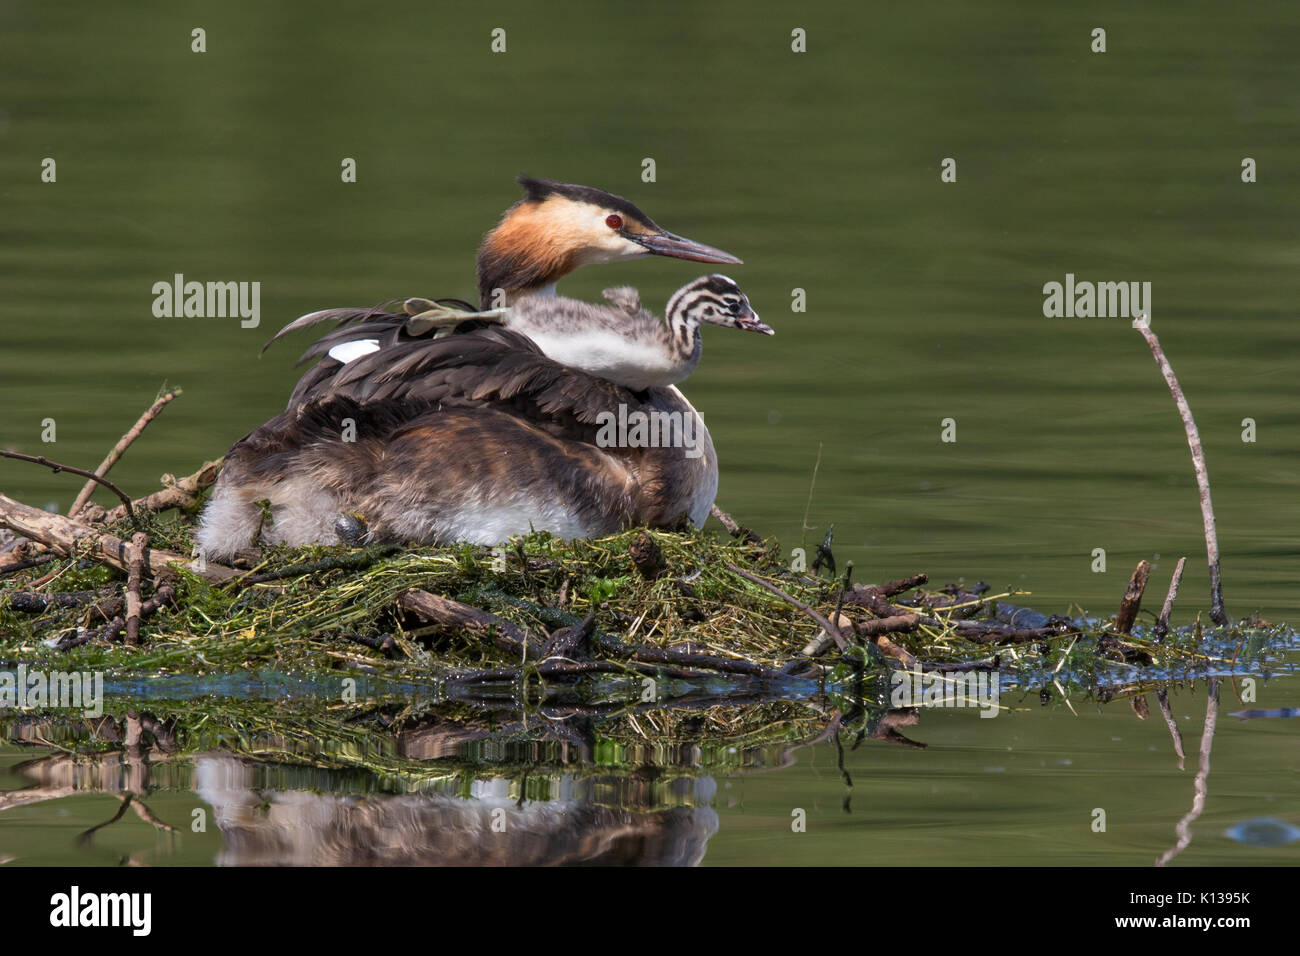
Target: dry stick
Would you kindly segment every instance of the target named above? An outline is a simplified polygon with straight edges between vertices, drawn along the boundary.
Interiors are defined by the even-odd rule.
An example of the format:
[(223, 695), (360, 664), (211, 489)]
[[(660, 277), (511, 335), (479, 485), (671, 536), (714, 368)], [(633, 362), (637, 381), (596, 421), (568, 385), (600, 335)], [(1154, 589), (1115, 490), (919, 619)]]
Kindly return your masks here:
[(137, 816), (144, 822), (148, 823), (158, 829), (164, 830), (168, 832), (175, 832), (175, 827), (167, 824), (159, 818), (142, 802), (137, 798), (132, 803), (132, 807)]
[(1151, 566), (1147, 560), (1141, 560), (1136, 567), (1127, 586), (1120, 606), (1115, 619), (1115, 630), (1122, 634), (1130, 634), (1140, 608), (1141, 602), (1149, 577)]
[[(61, 555), (88, 553), (90, 557), (122, 570), (129, 570), (126, 558), (127, 542), (117, 537), (75, 520), (34, 508), (0, 494), (0, 527), (6, 527), (23, 536), (45, 544)], [(175, 574), (170, 565), (176, 564), (209, 581), (220, 581), (240, 574), (234, 569), (209, 562), (201, 569), (186, 556), (165, 550), (149, 549), (145, 564), (150, 575), (155, 577)]]
[(925, 584), (928, 582), (928, 575), (924, 573), (919, 573), (906, 578), (888, 582), (879, 586), (878, 590), (886, 597), (892, 597)]
[[(1129, 635), (1135, 622), (1150, 575), (1150, 563), (1144, 559), (1138, 563), (1128, 583), (1115, 619), (1113, 628), (1116, 633), (1123, 635)], [(1151, 663), (1150, 655), (1136, 645), (1122, 641), (1115, 634), (1105, 633), (1098, 639), (1096, 647), (1098, 653), (1113, 652), (1120, 654), (1127, 663), (1141, 662), (1147, 664)], [(1139, 716), (1145, 719), (1144, 715), (1139, 711)]]
[[(1154, 629), (1154, 636), (1157, 641), (1161, 641), (1167, 636), (1169, 621), (1186, 563), (1186, 557), (1180, 557), (1172, 576), (1170, 586), (1163, 606)], [(1170, 733), (1175, 753), (1178, 758), (1180, 771), (1185, 767), (1185, 751), (1181, 733), (1168, 700), (1168, 693), (1166, 689), (1159, 689), (1156, 694), (1162, 716)]]
[(762, 540), (751, 530), (741, 525), (729, 514), (714, 504), (710, 508), (711, 515), (717, 519), (734, 538), (743, 539), (747, 544), (762, 545)]
[(888, 633), (906, 632), (915, 631), (921, 620), (921, 616), (916, 614), (906, 614), (881, 618), (860, 622), (854, 625), (854, 629), (858, 634), (866, 636), (876, 636)]
[(884, 655), (899, 660), (906, 668), (914, 667), (917, 663), (917, 658), (905, 649), (895, 644), (882, 634), (875, 636), (874, 644)]
[(840, 630), (821, 614), (806, 604), (792, 597), (774, 585), (727, 562), (725, 566), (734, 573), (769, 591), (788, 603), (807, 614), (833, 638), (841, 651), (847, 650), (847, 643)]
[[(220, 472), (224, 459), (207, 462), (195, 473), (180, 479), (175, 479), (168, 475), (163, 476), (164, 488), (145, 497), (134, 501), (132, 506), (139, 511), (159, 512), (173, 508), (187, 508), (195, 504), (200, 494), (215, 482)], [(108, 524), (117, 521), (128, 514), (122, 505), (108, 511), (102, 521)]]
[(55, 569), (40, 577), (29, 582), (29, 587), (38, 590), (45, 585), (56, 579), (69, 569), (66, 567), (56, 567)]
[(126, 626), (126, 644), (138, 645), (141, 614), (141, 599), (140, 594), (145, 556), (149, 541), (148, 535), (143, 532), (137, 532), (132, 538), (127, 552), (128, 562), (128, 577), (125, 600)]
[(1170, 616), (1180, 585), (1187, 558), (1182, 556), (1178, 562), (1172, 576), (1170, 586), (1163, 606), (1154, 629), (1154, 636), (1157, 641), (1161, 641), (1167, 636)]
[[(180, 394), (180, 390), (176, 389), (161, 396), (153, 404), (137, 421), (133, 427), (122, 437), (95, 471), (95, 475), (99, 480), (109, 471), (127, 449), (164, 407)], [(78, 512), (89, 500), (95, 489), (97, 481), (92, 479), (83, 486), (68, 512), (68, 517), (75, 517)]]
[(807, 523), (811, 508), (815, 488), (815, 484), (820, 465), (822, 454), (822, 442), (819, 443), (818, 455), (815, 464), (810, 485), (810, 489), (804, 517), (801, 530), (801, 546), (806, 547), (806, 532), (810, 529)]
[(56, 560), (57, 556), (52, 554), (45, 554), (29, 559), (23, 559), (12, 562), (0, 562), (0, 576), (2, 576), (43, 565), (51, 561)]
[[(807, 643), (800, 653), (803, 658), (815, 658), (826, 654), (832, 647), (836, 646), (833, 637), (824, 630), (820, 630), (817, 635)], [(854, 627), (853, 620), (846, 615), (837, 612), (835, 620), (841, 630)], [(789, 672), (790, 668), (804, 662), (799, 657), (785, 664), (785, 672)]]
[(727, 513), (721, 510), (715, 503), (710, 508), (710, 513), (722, 523), (728, 532), (735, 536), (741, 534), (741, 526)]
[(1178, 758), (1180, 770), (1184, 769), (1185, 753), (1182, 736), (1168, 700), (1168, 693), (1166, 689), (1161, 689), (1156, 692), (1158, 702), (1162, 716), (1170, 733), (1175, 753)]
[(1154, 333), (1149, 326), (1149, 317), (1143, 316), (1134, 323), (1150, 348), (1170, 390), (1182, 419), (1192, 457), (1199, 492), (1211, 586), (1211, 601), (1210, 616), (1215, 623), (1225, 627), (1228, 623), (1228, 617), (1224, 606), (1215, 518), (1212, 506), (1207, 467), (1198, 431), (1185, 397), (1170, 364), (1164, 354)]
[(1216, 731), (1219, 700), (1220, 678), (1210, 676), (1207, 680), (1207, 699), (1206, 714), (1199, 749), (1199, 760), (1198, 771), (1194, 779), (1194, 795), (1191, 810), (1175, 825), (1176, 843), (1154, 862), (1157, 867), (1164, 867), (1190, 844), (1192, 837), (1191, 826), (1203, 812), (1208, 795), (1208, 776), (1210, 772), (1212, 746)]
[(15, 452), (0, 450), (0, 456), (26, 461), (51, 468), (56, 474), (63, 471), (85, 477), (110, 489), (124, 502), (126, 513), (134, 523), (136, 519), (131, 506), (130, 498), (117, 486), (106, 479), (84, 470), (52, 461), (42, 456), (30, 456)]

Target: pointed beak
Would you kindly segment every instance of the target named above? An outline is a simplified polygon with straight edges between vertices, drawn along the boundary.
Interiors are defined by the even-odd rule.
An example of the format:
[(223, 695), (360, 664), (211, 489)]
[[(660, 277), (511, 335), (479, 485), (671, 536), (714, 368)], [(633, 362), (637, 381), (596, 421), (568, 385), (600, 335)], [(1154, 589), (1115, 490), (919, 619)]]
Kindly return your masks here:
[(628, 233), (626, 237), (643, 246), (650, 254), (706, 263), (733, 264), (741, 264), (742, 260), (724, 251), (666, 232), (656, 233)]
[(758, 315), (751, 308), (746, 315), (738, 316), (735, 323), (735, 327), (743, 330), (756, 332), (767, 335), (774, 335), (774, 330), (769, 326), (761, 321)]
[(711, 324), (769, 335), (775, 334), (772, 328), (760, 320), (758, 315), (751, 307), (747, 307), (739, 314), (733, 315), (725, 311), (710, 318), (703, 318), (702, 321)]

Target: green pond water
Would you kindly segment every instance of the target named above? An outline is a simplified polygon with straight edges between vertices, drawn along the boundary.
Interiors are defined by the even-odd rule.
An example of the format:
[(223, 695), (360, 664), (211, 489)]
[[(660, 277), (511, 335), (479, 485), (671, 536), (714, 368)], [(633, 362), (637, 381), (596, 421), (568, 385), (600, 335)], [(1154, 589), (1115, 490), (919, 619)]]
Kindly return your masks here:
[[(1153, 561), (1152, 592), (1162, 595), (1177, 557), (1190, 557), (1174, 622), (1187, 625), (1209, 601), (1197, 492), (1179, 419), (1149, 352), (1126, 318), (1045, 318), (1043, 285), (1057, 281), (1151, 282), (1151, 321), (1186, 390), (1210, 463), (1228, 612), (1294, 623), (1300, 610), (1300, 335), (1295, 304), (1300, 298), (1300, 10), (1293, 4), (1096, 4), (1088, 9), (937, 2), (890, 6), (736, 4), (409, 6), (140, 3), (127, 8), (80, 2), (0, 7), (0, 446), (92, 468), (165, 383), (185, 389), (114, 469), (113, 478), (135, 496), (156, 489), (160, 473), (186, 474), (284, 407), (305, 335), (256, 356), (278, 327), (306, 311), (412, 295), (474, 295), (473, 250), (528, 174), (602, 186), (635, 201), (664, 227), (744, 257), (733, 272), (776, 338), (707, 330), (704, 361), (682, 389), (706, 417), (721, 460), (720, 506), (789, 549), (835, 528), (835, 553), (865, 582), (916, 573), (1031, 592), (1016, 599), (1048, 613), (1112, 614), (1135, 562)], [(1123, 701), (1039, 707), (1036, 694), (990, 721), (969, 710), (930, 710), (911, 732), (927, 749), (870, 739), (844, 757), (854, 783), (849, 814), (834, 748), (823, 742), (766, 765), (697, 768), (636, 792), (638, 760), (611, 762), (604, 779), (556, 757), (529, 827), (569, 797), (601, 826), (619, 826), (614, 809), (655, 820), (656, 863), (1151, 863), (1177, 841), (1176, 824), (1192, 807), (1206, 697), (1204, 681), (1169, 693), (1189, 754), (1181, 770), (1154, 701), (1144, 721)], [(19, 862), (243, 863), (234, 829), (188, 830), (196, 805), (240, 819), (254, 794), (374, 791), (411, 800), (411, 788), (308, 773), (291, 760), (237, 763), (215, 751), (108, 778), (47, 800), (0, 807), (0, 858)], [(1250, 703), (1224, 682), (1206, 802), (1176, 863), (1298, 863), (1300, 720), (1228, 718), (1229, 711), (1300, 706), (1285, 650)], [(260, 281), (260, 327), (245, 329), (236, 318), (155, 318), (153, 284), (179, 273), (194, 281)], [(607, 285), (634, 283), (656, 308), (700, 267), (657, 259), (577, 272), (560, 291), (591, 300)], [(3, 460), (0, 492), (66, 510), (81, 481)], [(521, 773), (489, 762), (443, 796), (486, 809), (518, 802)], [(131, 812), (86, 843), (76, 835), (110, 817), (136, 786), (156, 816), (186, 829), (168, 837)], [(0, 744), (4, 768), (51, 752)], [(0, 771), (5, 796), (36, 778)], [(466, 808), (432, 803), (438, 828)], [(344, 158), (357, 160), (357, 183), (339, 181)], [(792, 29), (807, 30), (807, 53), (791, 52)], [(1106, 29), (1107, 52), (1089, 52), (1095, 27)], [(490, 52), (495, 27), (507, 30), (507, 52)], [(190, 52), (194, 28), (206, 30), (207, 53)], [(944, 158), (956, 159), (956, 182), (940, 180)], [(1105, 834), (1090, 829), (1097, 807), (1108, 811)], [(790, 831), (794, 810), (806, 810), (807, 832)], [(44, 159), (55, 159), (57, 181), (41, 182)], [(656, 182), (642, 182), (643, 159), (655, 160)], [(1259, 181), (1241, 181), (1248, 156)]]

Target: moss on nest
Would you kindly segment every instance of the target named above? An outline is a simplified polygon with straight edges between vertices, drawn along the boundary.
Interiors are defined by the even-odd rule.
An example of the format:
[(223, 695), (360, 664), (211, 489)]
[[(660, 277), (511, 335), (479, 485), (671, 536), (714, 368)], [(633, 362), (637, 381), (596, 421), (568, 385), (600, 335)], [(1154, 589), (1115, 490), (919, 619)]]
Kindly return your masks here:
[[(495, 549), (469, 546), (353, 549), (339, 547), (271, 548), (242, 579), (217, 586), (179, 569), (175, 600), (144, 623), (140, 647), (91, 641), (71, 651), (54, 650), (54, 641), (104, 623), (93, 602), (31, 615), (12, 610), (6, 597), (55, 572), (40, 593), (100, 590), (107, 598), (119, 592), (123, 574), (86, 559), (66, 559), (0, 579), (0, 653), (6, 660), (118, 672), (199, 674), (243, 669), (322, 673), (349, 671), (422, 679), (521, 663), (498, 646), (400, 612), (398, 597), (417, 588), (487, 611), (542, 638), (593, 613), (597, 629), (628, 644), (685, 651), (781, 668), (821, 633), (812, 617), (729, 569), (729, 564), (774, 582), (789, 596), (831, 616), (842, 581), (788, 571), (775, 541), (754, 543), (704, 532), (632, 531), (594, 540), (565, 541), (536, 533)], [(1148, 657), (1143, 668), (1098, 652), (1104, 623), (1080, 635), (1001, 647), (974, 643), (957, 632), (957, 622), (969, 609), (961, 606), (934, 612), (914, 631), (889, 635), (896, 645), (928, 662), (988, 661), (996, 653), (998, 667), (1025, 687), (1121, 687), (1150, 675), (1168, 680), (1266, 656), (1277, 634), (1262, 628), (1181, 629), (1159, 644), (1139, 634), (1124, 641)], [(154, 546), (189, 554), (192, 544), (191, 517), (145, 517)], [(874, 652), (856, 644), (845, 657), (833, 651), (822, 674), (834, 684), (882, 662)], [(646, 579), (631, 554), (645, 535), (662, 554), (662, 571)], [(976, 602), (986, 615), (1013, 593), (980, 596)], [(388, 656), (376, 648), (391, 637)]]

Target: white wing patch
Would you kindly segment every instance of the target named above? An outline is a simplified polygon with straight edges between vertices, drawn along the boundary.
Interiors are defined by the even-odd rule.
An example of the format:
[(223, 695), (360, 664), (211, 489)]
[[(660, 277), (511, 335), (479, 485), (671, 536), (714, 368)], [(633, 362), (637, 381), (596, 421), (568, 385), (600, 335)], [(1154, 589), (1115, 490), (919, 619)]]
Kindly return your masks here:
[(380, 346), (378, 339), (365, 339), (342, 343), (329, 349), (328, 355), (341, 363), (346, 364), (356, 359), (379, 350)]

